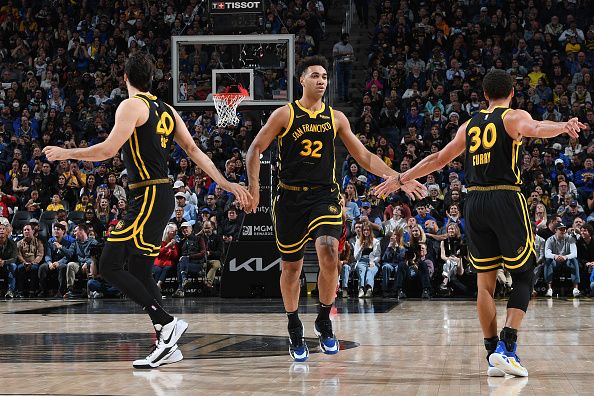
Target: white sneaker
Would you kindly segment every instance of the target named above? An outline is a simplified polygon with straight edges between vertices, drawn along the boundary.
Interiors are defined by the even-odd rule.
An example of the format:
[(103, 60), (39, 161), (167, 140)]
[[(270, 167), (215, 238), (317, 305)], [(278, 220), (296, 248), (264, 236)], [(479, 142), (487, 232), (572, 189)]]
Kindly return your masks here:
[(364, 291), (362, 288), (360, 288), (358, 294), (358, 298), (360, 298), (364, 297), (365, 292)]
[(553, 292), (552, 288), (549, 288), (546, 293), (545, 296), (547, 297), (551, 297), (553, 296)]
[(178, 348), (176, 344), (171, 347), (165, 347), (161, 344), (155, 345), (153, 350), (146, 358), (142, 359), (135, 360), (133, 363), (133, 367), (139, 369), (149, 369), (156, 368), (163, 365), (178, 362), (182, 360), (183, 356), (181, 352)]
[(581, 293), (578, 288), (574, 288), (573, 291), (573, 297), (578, 297), (582, 294)]
[(368, 298), (372, 297), (373, 291), (373, 289), (369, 288), (365, 293), (365, 297), (369, 297)]
[(176, 344), (188, 327), (188, 323), (183, 320), (174, 317), (173, 321), (163, 326), (159, 325), (154, 325), (155, 329), (159, 335), (159, 340), (158, 338), (157, 344), (161, 344), (162, 347), (172, 347)]

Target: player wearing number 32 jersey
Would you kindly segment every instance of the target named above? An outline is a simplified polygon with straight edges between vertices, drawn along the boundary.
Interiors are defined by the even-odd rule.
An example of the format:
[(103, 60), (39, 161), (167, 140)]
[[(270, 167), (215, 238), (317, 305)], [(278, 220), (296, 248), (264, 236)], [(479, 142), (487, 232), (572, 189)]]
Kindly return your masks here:
[[(579, 130), (586, 127), (575, 118), (565, 122), (535, 121), (526, 111), (509, 109), (514, 92), (511, 76), (501, 69), (488, 72), (483, 81), (484, 96), (489, 102), (489, 108), (476, 113), (471, 119), (460, 127), (454, 139), (441, 151), (428, 156), (399, 178), (391, 177), (376, 189), (378, 194), (386, 194), (398, 187), (401, 183), (424, 176), (441, 168), (461, 154), (465, 153), (465, 177), (468, 193), (464, 207), (469, 260), (477, 274), (477, 305), (479, 320), (483, 331), (488, 363), (487, 375), (492, 376), (503, 376), (507, 374), (518, 376), (527, 376), (529, 371), (521, 364), (516, 352), (517, 332), (527, 309), (532, 289), (533, 267), (535, 263), (534, 238), (526, 201), (520, 190), (522, 180), (518, 162), (521, 155), (523, 137), (551, 138), (564, 133), (577, 138)], [(513, 287), (507, 306), (507, 316), (505, 325), (498, 338), (495, 305), (493, 298), (496, 282), (496, 271), (502, 267), (511, 272)]]
[[(314, 331), (319, 338), (321, 350), (327, 354), (337, 354), (339, 346), (332, 329), (329, 313), (334, 300), (338, 276), (338, 244), (342, 229), (341, 205), (339, 199), (339, 186), (336, 181), (335, 158), (335, 140), (338, 135), (355, 160), (369, 172), (380, 176), (399, 175), (378, 157), (367, 150), (351, 131), (349, 123), (344, 114), (324, 104), (322, 98), (326, 90), (328, 63), (324, 57), (314, 56), (303, 60), (298, 67), (297, 74), (303, 89), (303, 97), (274, 111), (249, 148), (246, 162), (249, 180), (249, 190), (254, 199), (253, 204), (247, 211), (255, 211), (259, 200), (259, 183), (260, 155), (276, 139), (278, 146), (278, 191), (273, 203), (273, 219), (277, 245), (282, 259), (281, 290), (288, 321), (290, 356), (296, 361), (305, 361), (308, 356), (307, 346), (304, 341), (304, 330), (297, 313), (300, 288), (299, 279), (303, 262), (303, 250), (307, 241), (314, 240), (320, 267), (318, 282), (320, 305)], [(406, 193), (421, 195), (425, 190), (419, 183), (413, 181), (401, 187)]]

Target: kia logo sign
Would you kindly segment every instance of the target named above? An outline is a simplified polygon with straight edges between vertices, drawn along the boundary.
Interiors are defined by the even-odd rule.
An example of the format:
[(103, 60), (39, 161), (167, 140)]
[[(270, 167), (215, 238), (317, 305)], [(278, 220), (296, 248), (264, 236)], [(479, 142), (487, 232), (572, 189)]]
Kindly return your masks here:
[(271, 270), (277, 267), (280, 272), (281, 268), (281, 259), (279, 258), (272, 262), (264, 266), (264, 258), (251, 258), (246, 261), (242, 263), (238, 264), (236, 258), (229, 261), (229, 271), (236, 272), (242, 270), (250, 272), (263, 272)]
[(217, 13), (232, 12), (262, 12), (262, 1), (212, 1), (211, 12)]

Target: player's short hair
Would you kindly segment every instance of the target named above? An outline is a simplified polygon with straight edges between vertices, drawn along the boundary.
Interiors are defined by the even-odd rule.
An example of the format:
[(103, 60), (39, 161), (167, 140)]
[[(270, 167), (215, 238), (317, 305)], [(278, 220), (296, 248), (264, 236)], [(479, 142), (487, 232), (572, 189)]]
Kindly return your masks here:
[(125, 74), (128, 76), (128, 80), (132, 86), (142, 91), (149, 91), (152, 83), (155, 67), (150, 55), (140, 52), (136, 52), (130, 56), (126, 62), (124, 70)]
[(496, 69), (487, 73), (483, 79), (483, 90), (490, 100), (494, 100), (507, 98), (513, 90), (513, 82), (510, 74), (503, 70)]
[(328, 61), (325, 57), (318, 55), (307, 57), (300, 61), (297, 67), (297, 76), (302, 76), (310, 66), (322, 66), (327, 72), (329, 69), (329, 65)]

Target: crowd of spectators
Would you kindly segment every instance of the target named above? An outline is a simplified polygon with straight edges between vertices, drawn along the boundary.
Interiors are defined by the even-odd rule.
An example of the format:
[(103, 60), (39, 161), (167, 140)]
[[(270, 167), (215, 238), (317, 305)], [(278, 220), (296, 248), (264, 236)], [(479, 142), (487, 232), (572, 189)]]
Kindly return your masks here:
[[(6, 0), (0, 7), (0, 276), (6, 297), (37, 295), (73, 296), (78, 290), (77, 278), (90, 279), (86, 288), (90, 297), (118, 294), (96, 274), (93, 245), (101, 246), (110, 231), (127, 214), (128, 178), (120, 156), (102, 162), (72, 161), (48, 162), (42, 153), (44, 146), (85, 147), (104, 141), (113, 126), (116, 107), (128, 96), (122, 73), (127, 55), (144, 50), (155, 58), (156, 70), (151, 92), (164, 100), (168, 99), (171, 74), (171, 35), (212, 35), (214, 25), (207, 12), (208, 2), (197, 0), (167, 1), (111, 0), (63, 1)], [(170, 180), (176, 191), (176, 208), (169, 227), (164, 232), (161, 252), (155, 263), (155, 278), (161, 288), (166, 278), (177, 275), (180, 282), (176, 296), (182, 296), (192, 274), (204, 272), (206, 287), (212, 287), (227, 245), (238, 237), (241, 215), (233, 196), (224, 192), (175, 145), (169, 159)], [(244, 161), (249, 136), (253, 137), (260, 127), (252, 119), (244, 119), (237, 129), (224, 129), (216, 127), (217, 115), (212, 111), (184, 112), (182, 116), (195, 141), (230, 181), (245, 183)], [(262, 33), (294, 33), (297, 38), (297, 57), (315, 53), (322, 39), (327, 1), (267, 1)], [(223, 46), (184, 46), (181, 66), (198, 71), (209, 87), (210, 69), (223, 65), (226, 60)], [(274, 83), (283, 83), (280, 74)]]
[[(523, 172), (523, 189), (537, 234), (538, 272), (545, 282), (544, 291), (560, 287), (557, 274), (571, 275), (575, 289), (588, 290), (594, 255), (590, 224), (594, 219), (593, 65), (594, 61), (594, 3), (590, 0), (549, 0), (369, 1), (356, 1), (360, 26), (371, 26), (372, 41), (367, 52), (368, 75), (362, 92), (340, 89), (341, 100), (352, 101), (358, 112), (352, 128), (363, 144), (394, 168), (404, 172), (429, 153), (445, 147), (461, 123), (488, 105), (481, 91), (482, 76), (492, 68), (506, 69), (516, 81), (512, 107), (526, 109), (536, 119), (561, 121), (576, 116), (589, 127), (578, 138), (525, 139), (518, 160)], [(77, 276), (91, 274), (88, 288), (90, 296), (118, 293), (96, 276), (91, 245), (100, 245), (127, 210), (127, 176), (119, 156), (100, 163), (68, 161), (49, 163), (40, 152), (45, 146), (84, 147), (103, 141), (111, 129), (117, 105), (128, 96), (122, 74), (127, 55), (136, 51), (146, 51), (155, 57), (156, 71), (152, 92), (165, 100), (169, 94), (171, 34), (211, 34), (212, 24), (205, 12), (205, 2), (194, 0), (156, 2), (131, 0), (48, 1), (9, 0), (0, 7), (0, 268), (7, 296), (50, 293), (73, 295)], [(383, 201), (369, 192), (380, 180), (347, 158), (341, 171), (350, 244), (341, 255), (343, 288), (348, 295), (350, 269), (355, 269), (359, 279), (354, 295), (372, 296), (377, 283), (385, 294), (405, 297), (407, 290), (429, 294), (473, 295), (474, 274), (466, 259), (463, 210), (465, 192), (463, 159), (453, 161), (448, 167), (425, 178), (430, 197), (414, 204), (398, 193)], [(237, 237), (242, 214), (230, 196), (220, 189), (175, 146), (168, 165), (176, 193), (176, 208), (169, 227), (164, 231), (161, 253), (155, 264), (155, 277), (162, 287), (166, 278), (177, 275), (179, 285), (174, 294), (182, 297), (193, 272), (203, 272), (208, 286), (213, 284), (227, 244)], [(244, 117), (236, 129), (217, 128), (214, 111), (184, 112), (182, 116), (197, 143), (231, 181), (246, 182), (244, 158), (250, 138), (259, 131), (259, 120)], [(329, 1), (275, 0), (267, 4), (264, 30), (268, 33), (294, 33), (297, 38), (296, 60), (318, 51)], [(224, 60), (218, 48), (187, 47), (188, 70), (207, 71)], [(352, 62), (355, 51), (347, 38), (341, 60)], [(514, 286), (504, 270), (499, 276), (504, 291)], [(571, 246), (557, 252), (564, 228)], [(284, 75), (273, 82), (282, 88)], [(27, 221), (14, 222), (14, 215)]]
[[(454, 136), (459, 126), (477, 112), (488, 107), (481, 88), (482, 77), (491, 69), (507, 70), (515, 80), (512, 107), (527, 110), (535, 120), (565, 121), (576, 116), (588, 126), (576, 140), (564, 135), (550, 139), (524, 139), (518, 159), (522, 174), (522, 191), (528, 202), (531, 219), (535, 225), (538, 264), (534, 290), (550, 295), (564, 287), (576, 296), (589, 290), (594, 261), (591, 226), (594, 218), (594, 114), (592, 103), (594, 92), (594, 3), (590, 0), (535, 0), (371, 1), (357, 0), (358, 26), (372, 37), (365, 58), (356, 60), (368, 64), (364, 91), (339, 89), (340, 100), (354, 105), (357, 110), (353, 129), (363, 144), (395, 169), (404, 172), (429, 154), (442, 149)], [(463, 209), (466, 190), (462, 157), (455, 160), (442, 170), (424, 178), (430, 196), (420, 202), (411, 202), (400, 193), (380, 202), (369, 190), (381, 180), (365, 171), (348, 157), (342, 169), (345, 208), (354, 255), (342, 261), (349, 269), (343, 269), (343, 295), (357, 294), (356, 290), (348, 290), (346, 282), (350, 267), (360, 269), (358, 296), (371, 295), (377, 283), (385, 294), (405, 297), (407, 289), (414, 293), (473, 296), (476, 275), (467, 261)], [(344, 35), (335, 48), (339, 84), (349, 84), (350, 74), (344, 75), (344, 56), (349, 60), (362, 49), (349, 42), (349, 35)], [(507, 271), (499, 270), (500, 292), (507, 293), (513, 285)], [(370, 228), (382, 249), (377, 253), (365, 235)], [(378, 272), (376, 282), (369, 281), (370, 272)]]

